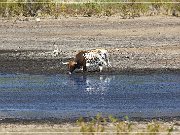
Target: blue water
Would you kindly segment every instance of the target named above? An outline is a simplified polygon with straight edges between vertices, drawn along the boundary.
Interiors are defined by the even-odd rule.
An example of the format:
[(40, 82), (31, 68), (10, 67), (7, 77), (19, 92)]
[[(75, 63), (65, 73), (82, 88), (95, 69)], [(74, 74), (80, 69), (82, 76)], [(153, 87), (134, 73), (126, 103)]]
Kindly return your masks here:
[(112, 114), (112, 115), (121, 117), (127, 115), (130, 117), (140, 117), (144, 118), (159, 117), (165, 116), (170, 117), (180, 116), (180, 74), (174, 74), (168, 73), (166, 74), (146, 74), (136, 75), (138, 74), (130, 75), (131, 74), (125, 75), (120, 74), (114, 75), (86, 75), (78, 74), (68, 75), (64, 74), (52, 75), (40, 75), (18, 74), (0, 74), (0, 118), (12, 118), (33, 119), (56, 118), (76, 118), (82, 116), (90, 117), (100, 113), (104, 115)]

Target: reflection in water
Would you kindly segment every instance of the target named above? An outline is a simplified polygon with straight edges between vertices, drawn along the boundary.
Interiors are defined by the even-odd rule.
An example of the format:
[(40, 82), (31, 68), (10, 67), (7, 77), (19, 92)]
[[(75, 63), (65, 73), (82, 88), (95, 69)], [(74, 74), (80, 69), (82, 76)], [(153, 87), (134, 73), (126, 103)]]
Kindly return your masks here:
[(85, 91), (89, 94), (99, 94), (104, 95), (102, 94), (106, 93), (109, 88), (110, 81), (112, 80), (112, 75), (111, 77), (105, 76), (99, 76), (98, 81), (93, 79), (86, 79), (86, 87)]
[(123, 75), (119, 74), (113, 75), (86, 75), (78, 74), (68, 75), (64, 74), (52, 75), (40, 75), (18, 74), (0, 74), (0, 119), (13, 117), (20, 118), (59, 118), (67, 116), (71, 118), (82, 116), (93, 116), (100, 112), (120, 116), (128, 115), (134, 117), (134, 116), (143, 117), (176, 116), (180, 116), (180, 74), (167, 74)]
[(71, 83), (72, 84), (74, 85), (72, 86), (78, 86), (76, 87), (80, 90), (84, 90), (83, 91), (90, 95), (95, 94), (97, 94), (102, 95), (106, 93), (110, 88), (109, 86), (114, 76), (103, 75), (99, 75), (95, 77), (93, 76), (88, 76), (88, 77), (85, 75), (81, 75), (83, 76), (72, 76), (70, 77)]

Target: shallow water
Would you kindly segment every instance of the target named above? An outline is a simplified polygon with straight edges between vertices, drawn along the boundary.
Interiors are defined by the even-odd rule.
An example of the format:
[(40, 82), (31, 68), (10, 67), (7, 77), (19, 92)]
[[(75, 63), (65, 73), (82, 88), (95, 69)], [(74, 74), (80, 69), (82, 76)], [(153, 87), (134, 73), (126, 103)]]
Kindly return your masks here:
[(130, 117), (139, 117), (143, 118), (160, 117), (164, 116), (171, 117), (180, 116), (180, 74), (174, 74), (169, 73), (165, 74), (145, 74), (137, 75), (139, 74), (129, 75), (120, 74), (114, 75), (85, 75), (79, 74), (67, 75), (63, 74), (53, 75), (40, 75), (18, 74), (0, 74), (0, 119), (9, 118), (35, 119), (64, 118), (73, 119), (81, 116), (90, 117), (100, 113), (107, 115), (111, 114), (117, 116), (122, 117), (126, 115)]

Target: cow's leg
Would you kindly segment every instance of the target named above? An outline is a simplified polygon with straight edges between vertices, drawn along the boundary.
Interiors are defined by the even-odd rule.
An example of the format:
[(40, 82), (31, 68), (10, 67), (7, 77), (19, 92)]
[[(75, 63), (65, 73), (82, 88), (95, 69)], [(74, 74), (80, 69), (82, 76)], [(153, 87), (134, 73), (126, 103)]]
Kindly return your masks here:
[(103, 66), (99, 66), (100, 72), (102, 72), (103, 68)]
[(87, 67), (85, 66), (83, 66), (83, 72), (86, 72), (87, 71)]
[(79, 69), (82, 71), (83, 71), (83, 66)]
[(82, 68), (83, 66), (83, 72), (86, 72), (87, 71), (86, 60), (84, 60), (83, 64)]
[(112, 67), (111, 63), (110, 62), (108, 54), (107, 55), (107, 61), (108, 67)]

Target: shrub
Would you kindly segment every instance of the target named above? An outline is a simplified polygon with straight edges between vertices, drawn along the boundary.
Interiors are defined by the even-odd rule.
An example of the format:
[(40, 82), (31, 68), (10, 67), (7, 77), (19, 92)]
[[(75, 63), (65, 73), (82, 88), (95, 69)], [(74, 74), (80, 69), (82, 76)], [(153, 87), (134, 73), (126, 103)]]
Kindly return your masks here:
[[(98, 114), (97, 116), (88, 122), (85, 122), (83, 118), (80, 118), (77, 122), (77, 123), (80, 127), (80, 132), (83, 134), (89, 134), (93, 135), (99, 133), (104, 133), (108, 131), (109, 130), (114, 133), (115, 131), (117, 135), (124, 134), (130, 134), (135, 131), (136, 132), (143, 135), (144, 134), (155, 135), (160, 133), (161, 132), (165, 132), (169, 135), (173, 132), (174, 128), (173, 126), (169, 126), (163, 123), (158, 122), (155, 120), (151, 121), (153, 122), (148, 122), (146, 125), (148, 126), (145, 128), (141, 129), (139, 133), (138, 132), (137, 126), (134, 125), (132, 121), (131, 123), (126, 115), (124, 119), (125, 120), (120, 120), (110, 115), (108, 118), (108, 119), (102, 117), (101, 114)], [(109, 124), (114, 125), (110, 127), (112, 128), (108, 128), (108, 123), (111, 123)], [(108, 130), (106, 129), (107, 127), (108, 129)], [(115, 130), (114, 128), (115, 126)]]
[(99, 114), (89, 122), (84, 122), (83, 118), (80, 118), (77, 122), (80, 127), (80, 132), (84, 133), (85, 134), (90, 134), (92, 135), (96, 133), (96, 132), (100, 133), (98, 132), (104, 132), (105, 128), (104, 126), (106, 122), (106, 119), (102, 118), (100, 114)]

